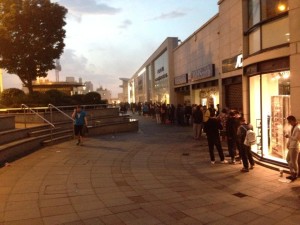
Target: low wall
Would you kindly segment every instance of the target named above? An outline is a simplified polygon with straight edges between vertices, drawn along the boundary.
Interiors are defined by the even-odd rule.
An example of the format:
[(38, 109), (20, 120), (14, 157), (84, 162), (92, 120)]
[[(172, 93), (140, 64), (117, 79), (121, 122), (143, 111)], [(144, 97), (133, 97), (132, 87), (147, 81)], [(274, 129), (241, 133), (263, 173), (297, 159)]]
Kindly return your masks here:
[[(99, 108), (97, 109), (89, 109), (85, 110), (87, 113), (88, 119), (92, 119), (96, 117), (117, 116), (119, 116), (119, 109), (117, 108)], [(70, 121), (70, 119), (61, 113), (56, 111), (52, 111), (52, 118), (50, 111), (45, 111), (47, 112), (39, 112), (40, 115), (50, 122), (54, 123)], [(24, 115), (23, 113), (16, 113), (18, 114), (13, 114), (15, 117), (15, 122), (18, 123), (24, 123), (25, 120), (26, 122), (27, 123), (46, 123), (43, 120), (34, 114), (28, 114)], [(68, 110), (64, 111), (67, 115), (71, 116), (73, 112), (72, 110)]]
[(3, 131), (15, 129), (15, 116), (0, 116), (0, 122), (1, 126), (0, 127), (0, 131)]
[(131, 120), (127, 122), (121, 122), (117, 123), (107, 124), (96, 126), (89, 128), (89, 131), (88, 136), (95, 136), (108, 134), (112, 134), (124, 132), (137, 132), (139, 128), (138, 121), (139, 120)]

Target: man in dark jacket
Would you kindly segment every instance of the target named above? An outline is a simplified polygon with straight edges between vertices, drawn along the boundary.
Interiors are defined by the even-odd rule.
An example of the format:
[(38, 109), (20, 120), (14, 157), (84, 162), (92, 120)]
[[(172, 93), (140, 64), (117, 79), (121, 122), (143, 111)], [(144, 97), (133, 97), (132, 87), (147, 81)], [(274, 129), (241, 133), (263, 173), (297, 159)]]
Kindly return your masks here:
[(236, 118), (236, 114), (234, 111), (230, 111), (228, 119), (226, 123), (226, 132), (228, 148), (229, 154), (231, 158), (231, 162), (229, 163), (235, 164), (236, 161), (235, 160), (237, 145), (237, 130), (239, 126), (239, 121), (237, 117)]
[(220, 140), (219, 130), (222, 130), (222, 126), (218, 119), (215, 117), (210, 117), (206, 123), (206, 132), (209, 150), (211, 162), (211, 164), (215, 164), (214, 147), (215, 146), (216, 146), (220, 159), (221, 163), (227, 163), (227, 161), (225, 159), (223, 151)]

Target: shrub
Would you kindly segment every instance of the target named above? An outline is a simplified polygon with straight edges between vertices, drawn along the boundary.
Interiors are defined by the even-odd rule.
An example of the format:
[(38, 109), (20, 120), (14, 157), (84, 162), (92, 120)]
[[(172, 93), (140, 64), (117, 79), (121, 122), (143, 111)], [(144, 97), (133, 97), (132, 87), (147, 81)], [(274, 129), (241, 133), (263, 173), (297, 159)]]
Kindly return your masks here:
[(85, 95), (84, 96), (84, 104), (101, 104), (101, 97), (99, 93), (97, 92), (90, 92)]
[(5, 90), (1, 93), (0, 104), (6, 107), (20, 107), (23, 102), (24, 104), (25, 95), (24, 91), (21, 90), (16, 88), (11, 88)]

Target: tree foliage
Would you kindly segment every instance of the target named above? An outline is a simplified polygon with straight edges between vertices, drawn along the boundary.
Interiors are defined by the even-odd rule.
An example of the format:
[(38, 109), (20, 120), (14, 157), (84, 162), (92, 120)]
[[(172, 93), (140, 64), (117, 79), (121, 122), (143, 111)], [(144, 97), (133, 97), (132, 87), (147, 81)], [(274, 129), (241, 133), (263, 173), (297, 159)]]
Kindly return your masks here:
[(4, 105), (5, 106), (15, 107), (14, 106), (20, 107), (24, 100), (26, 95), (25, 94), (22, 90), (15, 88), (9, 88), (11, 89), (7, 89), (2, 92), (0, 98), (0, 104)]
[(90, 92), (86, 94), (85, 94), (84, 98), (83, 101), (84, 99), (84, 104), (101, 104), (101, 95), (97, 92)]
[(65, 32), (64, 28), (67, 9), (56, 3), (51, 3), (50, 0), (0, 0), (0, 68), (6, 69), (8, 73), (18, 75), (24, 85), (28, 87), (30, 93), (32, 93), (32, 81), (39, 77), (46, 77), (48, 71), (55, 68), (55, 59), (59, 58), (63, 52), (64, 44)]

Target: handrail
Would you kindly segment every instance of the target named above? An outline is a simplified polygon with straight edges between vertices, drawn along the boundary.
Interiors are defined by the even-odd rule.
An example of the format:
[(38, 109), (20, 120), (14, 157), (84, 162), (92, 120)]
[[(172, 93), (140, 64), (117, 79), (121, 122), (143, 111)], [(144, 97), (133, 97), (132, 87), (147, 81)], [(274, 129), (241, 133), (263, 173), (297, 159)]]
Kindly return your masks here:
[[(39, 117), (40, 118), (44, 121), (50, 125), (54, 128), (55, 128), (55, 125), (43, 117), (32, 109), (26, 105), (25, 104), (21, 104), (21, 108), (24, 109), (24, 108), (28, 110)], [(26, 120), (25, 122), (25, 128), (26, 126)], [(25, 118), (25, 114), (24, 112), (24, 116)]]
[(48, 104), (48, 109), (49, 107), (52, 113), (51, 107), (52, 108), (54, 108), (62, 114), (70, 119), (74, 122), (75, 120), (70, 116), (61, 110), (57, 107), (52, 104)]
[(68, 118), (71, 119), (72, 124), (73, 136), (74, 138), (75, 136), (75, 129), (74, 131), (73, 126), (75, 119), (74, 119), (70, 116), (61, 110), (57, 107), (52, 104), (48, 104), (48, 108), (50, 108), (50, 115), (52, 123), (53, 121), (53, 114), (52, 110), (53, 108), (55, 109), (62, 114)]

